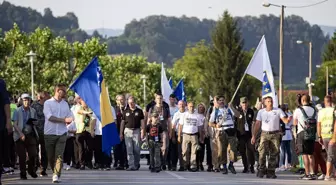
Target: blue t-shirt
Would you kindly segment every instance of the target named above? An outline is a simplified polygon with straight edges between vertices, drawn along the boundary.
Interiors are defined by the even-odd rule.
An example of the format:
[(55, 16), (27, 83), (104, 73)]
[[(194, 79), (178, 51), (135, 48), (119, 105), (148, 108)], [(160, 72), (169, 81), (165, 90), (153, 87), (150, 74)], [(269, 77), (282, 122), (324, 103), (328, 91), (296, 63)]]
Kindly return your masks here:
[(4, 105), (9, 104), (10, 104), (9, 96), (6, 88), (6, 84), (4, 80), (0, 79), (0, 131), (3, 131), (6, 127), (6, 116), (4, 108)]

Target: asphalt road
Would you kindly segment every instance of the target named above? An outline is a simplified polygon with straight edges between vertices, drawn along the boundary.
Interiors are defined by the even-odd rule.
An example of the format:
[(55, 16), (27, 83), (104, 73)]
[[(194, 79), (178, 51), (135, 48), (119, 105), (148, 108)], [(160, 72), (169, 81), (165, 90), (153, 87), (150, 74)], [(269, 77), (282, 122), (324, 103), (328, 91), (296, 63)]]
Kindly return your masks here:
[[(293, 185), (307, 185), (311, 184), (318, 185), (322, 185), (335, 184), (335, 182), (329, 182), (314, 180), (316, 181), (309, 181), (299, 180), (299, 176), (288, 172), (277, 173), (278, 179), (261, 179), (256, 177), (255, 174), (245, 174), (239, 173), (243, 170), (241, 164), (236, 164), (236, 169), (238, 173), (235, 175), (232, 174), (224, 175), (220, 173), (206, 172), (179, 172), (163, 171), (159, 173), (149, 173), (147, 165), (142, 164), (141, 170), (132, 172), (124, 171), (113, 171), (87, 170), (81, 171), (73, 169), (69, 171), (63, 171), (61, 184), (78, 185), (76, 184), (97, 185), (111, 184), (132, 185), (147, 185), (151, 184), (170, 185), (174, 184), (191, 185), (200, 184), (243, 185), (247, 184), (252, 185)], [(40, 177), (36, 179), (31, 179), (29, 175), (27, 180), (23, 181), (19, 179), (18, 174), (6, 175), (3, 179), (3, 184), (8, 184), (16, 185), (20, 184), (29, 185), (42, 185), (52, 184), (51, 180), (51, 176), (47, 177)]]

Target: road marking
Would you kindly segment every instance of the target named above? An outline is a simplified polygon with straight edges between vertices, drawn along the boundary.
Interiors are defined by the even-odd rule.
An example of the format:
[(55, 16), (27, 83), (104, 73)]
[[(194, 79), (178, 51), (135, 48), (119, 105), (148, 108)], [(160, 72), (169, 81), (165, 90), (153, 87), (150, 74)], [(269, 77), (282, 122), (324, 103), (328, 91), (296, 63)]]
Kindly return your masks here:
[(178, 178), (176, 179), (181, 179), (185, 180), (186, 178), (183, 177), (174, 173), (169, 171), (165, 171), (166, 173), (172, 176)]

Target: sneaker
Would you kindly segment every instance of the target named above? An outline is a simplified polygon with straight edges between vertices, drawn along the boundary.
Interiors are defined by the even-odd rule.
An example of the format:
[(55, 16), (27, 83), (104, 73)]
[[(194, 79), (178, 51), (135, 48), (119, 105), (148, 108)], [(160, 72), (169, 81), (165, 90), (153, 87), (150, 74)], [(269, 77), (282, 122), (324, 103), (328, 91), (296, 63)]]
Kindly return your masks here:
[(324, 181), (335, 181), (335, 178), (331, 176), (327, 177), (326, 178), (325, 176)]
[(304, 176), (300, 178), (303, 180), (312, 180), (312, 176), (310, 175), (304, 175)]
[(57, 175), (53, 175), (52, 183), (59, 183), (60, 181), (59, 177)]
[(27, 180), (27, 176), (25, 175), (20, 175), (20, 179), (23, 180)]
[(63, 163), (63, 170), (66, 170), (67, 164), (65, 163)]
[(70, 165), (67, 165), (66, 167), (66, 171), (72, 170), (71, 169)]
[(286, 171), (286, 167), (284, 166), (280, 166), (282, 167), (278, 168), (280, 172)]
[(325, 174), (323, 174), (319, 176), (318, 179), (319, 180), (324, 180), (325, 178)]
[(248, 173), (249, 172), (247, 168), (244, 168), (242, 172), (243, 173)]
[(228, 170), (229, 169), (225, 168), (224, 167), (222, 175), (223, 174), (228, 174)]
[(317, 175), (313, 174), (312, 174), (309, 176), (313, 179), (310, 180), (316, 180), (317, 179)]

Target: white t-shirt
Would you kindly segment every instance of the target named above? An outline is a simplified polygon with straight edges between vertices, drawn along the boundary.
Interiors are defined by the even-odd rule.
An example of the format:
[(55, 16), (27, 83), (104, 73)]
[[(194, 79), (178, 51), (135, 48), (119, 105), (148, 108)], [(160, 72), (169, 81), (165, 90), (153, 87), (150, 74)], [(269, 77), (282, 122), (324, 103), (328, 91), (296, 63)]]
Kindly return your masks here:
[[(67, 125), (67, 127), (68, 131), (75, 131), (76, 133), (77, 130), (75, 122), (73, 122)], [(73, 137), (74, 135), (74, 133), (70, 133), (68, 132), (67, 135)]]
[(183, 118), (181, 119), (180, 120), (179, 124), (184, 126), (183, 127), (182, 132), (188, 134), (194, 134), (199, 132), (198, 127), (203, 126), (203, 123), (198, 113), (191, 113), (187, 112), (183, 114)]
[[(293, 139), (292, 133), (292, 129), (291, 128), (293, 124), (293, 120), (290, 120), (292, 121), (287, 124), (286, 125), (286, 133), (282, 138), (283, 141), (288, 141)], [(291, 113), (287, 112), (288, 117), (292, 115)]]
[[(305, 126), (304, 119), (304, 117), (300, 109), (298, 108), (297, 108), (294, 113), (293, 118), (293, 119), (297, 119), (298, 121), (298, 125), (297, 134), (298, 134), (303, 131), (304, 131), (303, 127), (301, 126)], [(309, 117), (313, 116), (315, 109), (310, 106), (302, 106), (308, 117)], [(317, 119), (317, 112), (315, 118)]]
[(169, 106), (170, 114), (171, 117), (173, 117), (175, 113), (177, 113), (179, 110), (177, 106)]
[(178, 131), (178, 126), (180, 121), (183, 117), (185, 113), (186, 112), (181, 113), (183, 112), (177, 111), (174, 115), (172, 121), (172, 127), (177, 133)]
[(285, 116), (284, 112), (280, 109), (276, 108), (274, 108), (270, 111), (266, 111), (266, 108), (259, 110), (258, 112), (256, 120), (262, 122), (262, 126), (261, 127), (262, 131), (270, 132), (275, 131), (279, 131), (280, 129), (280, 118), (284, 118)]
[[(232, 110), (228, 108), (221, 108), (217, 109), (217, 116), (215, 119), (216, 113), (216, 109), (213, 109), (213, 110), (211, 114), (209, 122), (213, 123), (216, 122), (217, 124), (221, 124), (223, 126), (220, 128), (216, 128), (216, 130), (226, 130), (232, 128), (234, 128), (234, 124), (233, 119), (234, 114)], [(230, 110), (231, 114), (229, 112)]]

